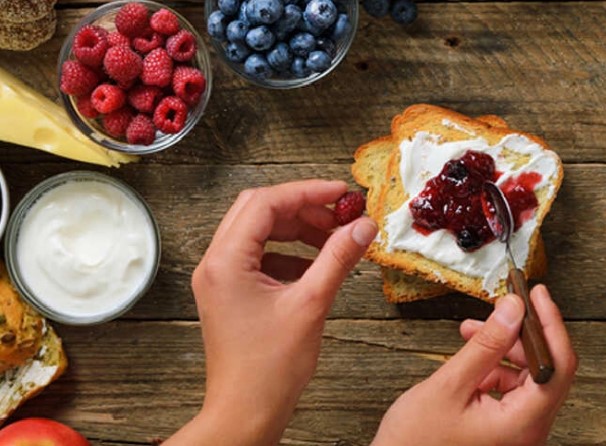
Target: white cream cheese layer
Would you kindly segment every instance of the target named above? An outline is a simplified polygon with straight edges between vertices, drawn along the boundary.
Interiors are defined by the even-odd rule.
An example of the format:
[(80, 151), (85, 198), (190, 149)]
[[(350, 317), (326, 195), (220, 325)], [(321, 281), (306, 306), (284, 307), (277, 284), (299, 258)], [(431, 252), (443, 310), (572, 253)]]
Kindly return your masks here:
[[(502, 173), (497, 182), (499, 185), (525, 172), (539, 172), (543, 177), (535, 187), (535, 191), (547, 187), (547, 198), (551, 198), (555, 192), (554, 187), (550, 180), (555, 176), (558, 168), (558, 159), (554, 152), (546, 150), (523, 135), (511, 134), (504, 137), (496, 145), (491, 145), (483, 138), (452, 142), (441, 142), (440, 136), (426, 132), (417, 132), (411, 140), (403, 140), (400, 145), (401, 156), (400, 173), (404, 188), (409, 198), (400, 208), (386, 217), (385, 231), (387, 236), (386, 245), (387, 251), (404, 250), (417, 253), (446, 267), (469, 276), (483, 278), (483, 287), (492, 297), (502, 278), (506, 278), (508, 270), (504, 246), (496, 240), (470, 253), (464, 252), (456, 243), (455, 237), (449, 232), (443, 229), (424, 235), (412, 227), (413, 219), (409, 207), (409, 202), (423, 190), (428, 180), (439, 174), (443, 167), (448, 161), (462, 157), (469, 149), (490, 154), (495, 161), (496, 170)], [(529, 252), (529, 240), (537, 225), (537, 218), (529, 218), (513, 235), (511, 241), (513, 251), (519, 266), (525, 265)]]

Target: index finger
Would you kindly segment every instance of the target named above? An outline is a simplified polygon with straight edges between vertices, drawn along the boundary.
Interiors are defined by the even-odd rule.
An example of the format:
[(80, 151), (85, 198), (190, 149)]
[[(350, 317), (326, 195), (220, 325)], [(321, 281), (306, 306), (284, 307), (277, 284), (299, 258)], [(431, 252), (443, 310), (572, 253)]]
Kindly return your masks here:
[(277, 220), (294, 218), (302, 208), (312, 205), (325, 205), (333, 203), (347, 191), (347, 184), (341, 181), (307, 180), (250, 190), (246, 201), (236, 208), (224, 222), (228, 227), (221, 228), (213, 243), (221, 244), (222, 255), (250, 255), (261, 256), (265, 242), (270, 236)]

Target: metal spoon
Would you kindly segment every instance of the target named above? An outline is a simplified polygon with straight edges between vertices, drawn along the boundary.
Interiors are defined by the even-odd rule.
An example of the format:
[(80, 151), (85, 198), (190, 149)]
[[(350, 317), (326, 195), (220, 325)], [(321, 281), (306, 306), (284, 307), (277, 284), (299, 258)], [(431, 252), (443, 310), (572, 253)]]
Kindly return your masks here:
[(542, 327), (534, 306), (529, 296), (527, 283), (523, 272), (517, 266), (509, 243), (514, 227), (514, 219), (509, 205), (503, 193), (495, 183), (486, 181), (483, 186), (482, 200), (484, 212), (490, 228), (498, 240), (506, 245), (506, 250), (509, 261), (510, 268), (507, 280), (507, 287), (509, 292), (519, 295), (525, 303), (526, 311), (521, 331), (522, 342), (530, 373), (534, 381), (539, 384), (547, 383), (553, 374), (554, 370), (553, 360), (547, 346)]

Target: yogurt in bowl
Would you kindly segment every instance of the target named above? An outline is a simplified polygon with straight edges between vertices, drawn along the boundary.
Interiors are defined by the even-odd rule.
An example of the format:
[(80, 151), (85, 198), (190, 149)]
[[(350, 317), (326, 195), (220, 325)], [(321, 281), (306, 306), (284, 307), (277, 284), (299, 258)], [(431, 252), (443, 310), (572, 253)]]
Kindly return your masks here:
[(31, 190), (18, 205), (8, 225), (5, 253), (11, 278), (21, 295), (44, 315), (52, 320), (75, 325), (93, 324), (111, 320), (126, 312), (148, 289), (155, 277), (158, 268), (161, 247), (158, 227), (150, 210), (138, 193), (124, 183), (111, 177), (93, 172), (78, 171), (55, 176), (44, 181)]

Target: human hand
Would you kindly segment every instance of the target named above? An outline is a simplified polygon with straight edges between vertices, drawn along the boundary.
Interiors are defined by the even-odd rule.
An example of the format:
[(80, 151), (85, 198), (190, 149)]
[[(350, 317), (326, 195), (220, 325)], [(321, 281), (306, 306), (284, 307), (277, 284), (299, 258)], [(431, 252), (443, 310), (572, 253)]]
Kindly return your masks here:
[[(202, 324), (207, 370), (207, 387), (200, 425), (211, 426), (219, 441), (209, 441), (208, 430), (205, 444), (269, 445), (277, 443), (293, 412), (298, 398), (315, 371), (325, 320), (337, 291), (350, 270), (354, 267), (376, 235), (377, 227), (373, 220), (363, 217), (331, 233), (337, 225), (332, 210), (325, 205), (334, 203), (347, 189), (346, 183), (312, 180), (244, 191), (224, 217), (204, 257), (194, 273), (192, 285)], [(267, 240), (282, 241), (301, 241), (322, 250), (314, 261), (272, 253), (263, 252)]]
[[(429, 446), (487, 445), (534, 446), (545, 444), (552, 424), (569, 391), (578, 363), (560, 313), (544, 286), (540, 285), (532, 289), (531, 296), (544, 330), (546, 339), (554, 360), (555, 372), (548, 384), (537, 385), (530, 376), (519, 335), (525, 307), (519, 297), (510, 294), (499, 300), (493, 313), (485, 323), (469, 320), (461, 324), (461, 333), (468, 342), (459, 352), (429, 378), (403, 394), (390, 408), (383, 419), (372, 446), (418, 445)], [(505, 356), (518, 370), (500, 363)], [(500, 400), (488, 395), (491, 390), (503, 395)]]

